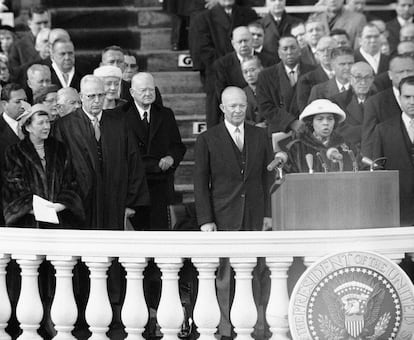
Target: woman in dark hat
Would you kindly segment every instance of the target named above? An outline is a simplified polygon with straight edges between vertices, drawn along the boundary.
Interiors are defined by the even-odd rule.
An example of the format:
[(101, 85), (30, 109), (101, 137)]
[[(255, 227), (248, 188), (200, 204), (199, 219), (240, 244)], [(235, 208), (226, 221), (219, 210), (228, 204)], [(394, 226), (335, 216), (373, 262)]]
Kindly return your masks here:
[(356, 170), (357, 166), (357, 156), (355, 148), (344, 140), (339, 134), (335, 133), (335, 127), (346, 119), (346, 113), (337, 105), (326, 99), (318, 99), (309, 104), (300, 115), (299, 119), (306, 123), (307, 127), (307, 132), (303, 133), (299, 138), (286, 142), (284, 147), (287, 151), (288, 155), (288, 160), (285, 169), (288, 172), (310, 172), (311, 168), (314, 172), (349, 171)]
[[(22, 127), (25, 138), (18, 143), (9, 147), (5, 153), (5, 167), (3, 183), (3, 208), (6, 226), (49, 228), (58, 228), (62, 227), (73, 228), (81, 228), (84, 217), (84, 211), (74, 178), (68, 153), (64, 145), (55, 139), (49, 136), (50, 130), (50, 111), (44, 104), (35, 104), (31, 109), (24, 112), (18, 119)], [(36, 221), (33, 212), (33, 194), (51, 202), (50, 206), (56, 211), (59, 219), (59, 224), (54, 224)]]

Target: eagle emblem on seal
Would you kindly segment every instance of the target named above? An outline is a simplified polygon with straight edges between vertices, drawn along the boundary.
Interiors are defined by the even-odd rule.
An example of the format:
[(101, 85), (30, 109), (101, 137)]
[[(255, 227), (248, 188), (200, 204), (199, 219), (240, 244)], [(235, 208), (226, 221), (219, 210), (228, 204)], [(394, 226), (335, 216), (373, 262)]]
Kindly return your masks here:
[[(335, 274), (325, 280), (316, 288), (308, 308), (308, 322), (313, 330), (318, 329), (318, 335), (314, 334), (314, 340), (383, 340), (395, 339), (390, 333), (395, 334), (394, 330), (395, 320), (391, 316), (391, 310), (384, 310), (384, 305), (394, 305), (394, 307), (399, 305), (397, 300), (393, 301), (392, 296), (388, 292), (394, 288), (389, 287), (389, 283), (380, 276), (380, 280), (374, 279), (373, 272), (369, 271), (371, 275), (357, 271), (355, 267), (347, 276), (345, 272)], [(318, 308), (314, 308), (318, 296), (320, 301)], [(314, 309), (319, 311), (315, 313)]]

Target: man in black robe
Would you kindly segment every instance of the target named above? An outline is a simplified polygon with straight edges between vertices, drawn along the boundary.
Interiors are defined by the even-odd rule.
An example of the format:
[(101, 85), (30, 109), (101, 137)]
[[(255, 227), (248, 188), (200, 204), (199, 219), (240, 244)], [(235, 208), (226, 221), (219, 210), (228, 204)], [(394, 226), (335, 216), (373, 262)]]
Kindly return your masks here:
[(143, 165), (138, 150), (128, 132), (124, 119), (110, 110), (106, 111), (102, 110), (105, 94), (102, 81), (96, 77), (88, 75), (82, 79), (80, 96), (82, 103), (82, 108), (58, 120), (55, 126), (55, 136), (66, 144), (70, 151), (85, 207), (86, 215), (86, 229), (101, 229), (124, 230), (124, 215), (130, 216), (135, 208), (149, 204), (149, 198)]

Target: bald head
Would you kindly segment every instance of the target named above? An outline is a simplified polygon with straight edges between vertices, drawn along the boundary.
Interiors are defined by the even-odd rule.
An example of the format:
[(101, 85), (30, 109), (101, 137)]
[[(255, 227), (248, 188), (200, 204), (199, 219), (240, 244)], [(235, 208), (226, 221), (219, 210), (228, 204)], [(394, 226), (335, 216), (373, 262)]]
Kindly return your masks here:
[(81, 107), (80, 97), (76, 89), (69, 87), (65, 88), (61, 88), (57, 93), (57, 109), (59, 116), (63, 117), (64, 116), (72, 112)]
[(247, 98), (245, 92), (241, 89), (237, 87), (231, 86), (226, 88), (223, 92), (221, 97), (222, 101), (222, 104), (220, 104), (220, 108), (223, 112), (225, 121), (226, 121), (234, 126), (238, 126), (244, 123), (246, 113), (247, 103)]
[(155, 101), (155, 84), (153, 76), (149, 73), (143, 72), (139, 72), (133, 76), (131, 83), (130, 93), (134, 100), (137, 105), (145, 110), (149, 108), (151, 104)]
[(251, 55), (252, 54), (253, 44), (252, 36), (247, 26), (241, 26), (236, 28), (235, 28), (232, 33), (232, 45), (237, 54), (243, 57), (246, 57)]
[(397, 47), (397, 53), (401, 55), (408, 54), (414, 54), (414, 42), (412, 41), (403, 41), (405, 42), (400, 42)]
[(414, 23), (411, 23), (407, 24), (400, 29), (400, 40), (401, 42), (406, 41), (414, 41)]

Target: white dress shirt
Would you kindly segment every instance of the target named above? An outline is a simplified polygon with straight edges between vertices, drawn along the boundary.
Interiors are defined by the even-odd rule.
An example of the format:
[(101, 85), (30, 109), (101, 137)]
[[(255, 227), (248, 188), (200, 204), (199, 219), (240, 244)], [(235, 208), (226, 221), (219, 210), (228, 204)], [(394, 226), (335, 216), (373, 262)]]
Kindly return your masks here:
[(235, 144), (237, 145), (236, 138), (236, 129), (238, 128), (240, 132), (239, 133), (241, 141), (244, 143), (244, 125), (243, 123), (238, 126), (235, 126), (227, 121), (228, 120), (224, 120), (225, 126), (228, 131), (230, 134)]
[(412, 143), (414, 143), (414, 119), (409, 117), (404, 111), (402, 114), (402, 119), (409, 136)]
[(68, 75), (68, 79), (66, 82), (63, 74), (63, 73), (58, 67), (54, 61), (52, 63), (52, 67), (54, 70), (63, 88), (70, 87), (70, 85), (74, 76), (75, 71), (73, 66), (73, 68), (70, 71), (66, 73)]
[(147, 120), (149, 124), (150, 120), (150, 115), (151, 105), (145, 110), (139, 106), (134, 102), (135, 105), (139, 113), (141, 120), (145, 119), (144, 118), (144, 113), (147, 112)]
[(368, 63), (373, 69), (376, 75), (378, 72), (379, 65), (381, 53), (379, 51), (377, 54), (373, 55), (371, 55), (367, 53), (361, 48), (359, 50), (361, 54), (366, 60)]
[(19, 136), (19, 131), (18, 133), (19, 127), (19, 125), (17, 121), (13, 119), (5, 112), (3, 113), (3, 117), (6, 122), (17, 136)]

